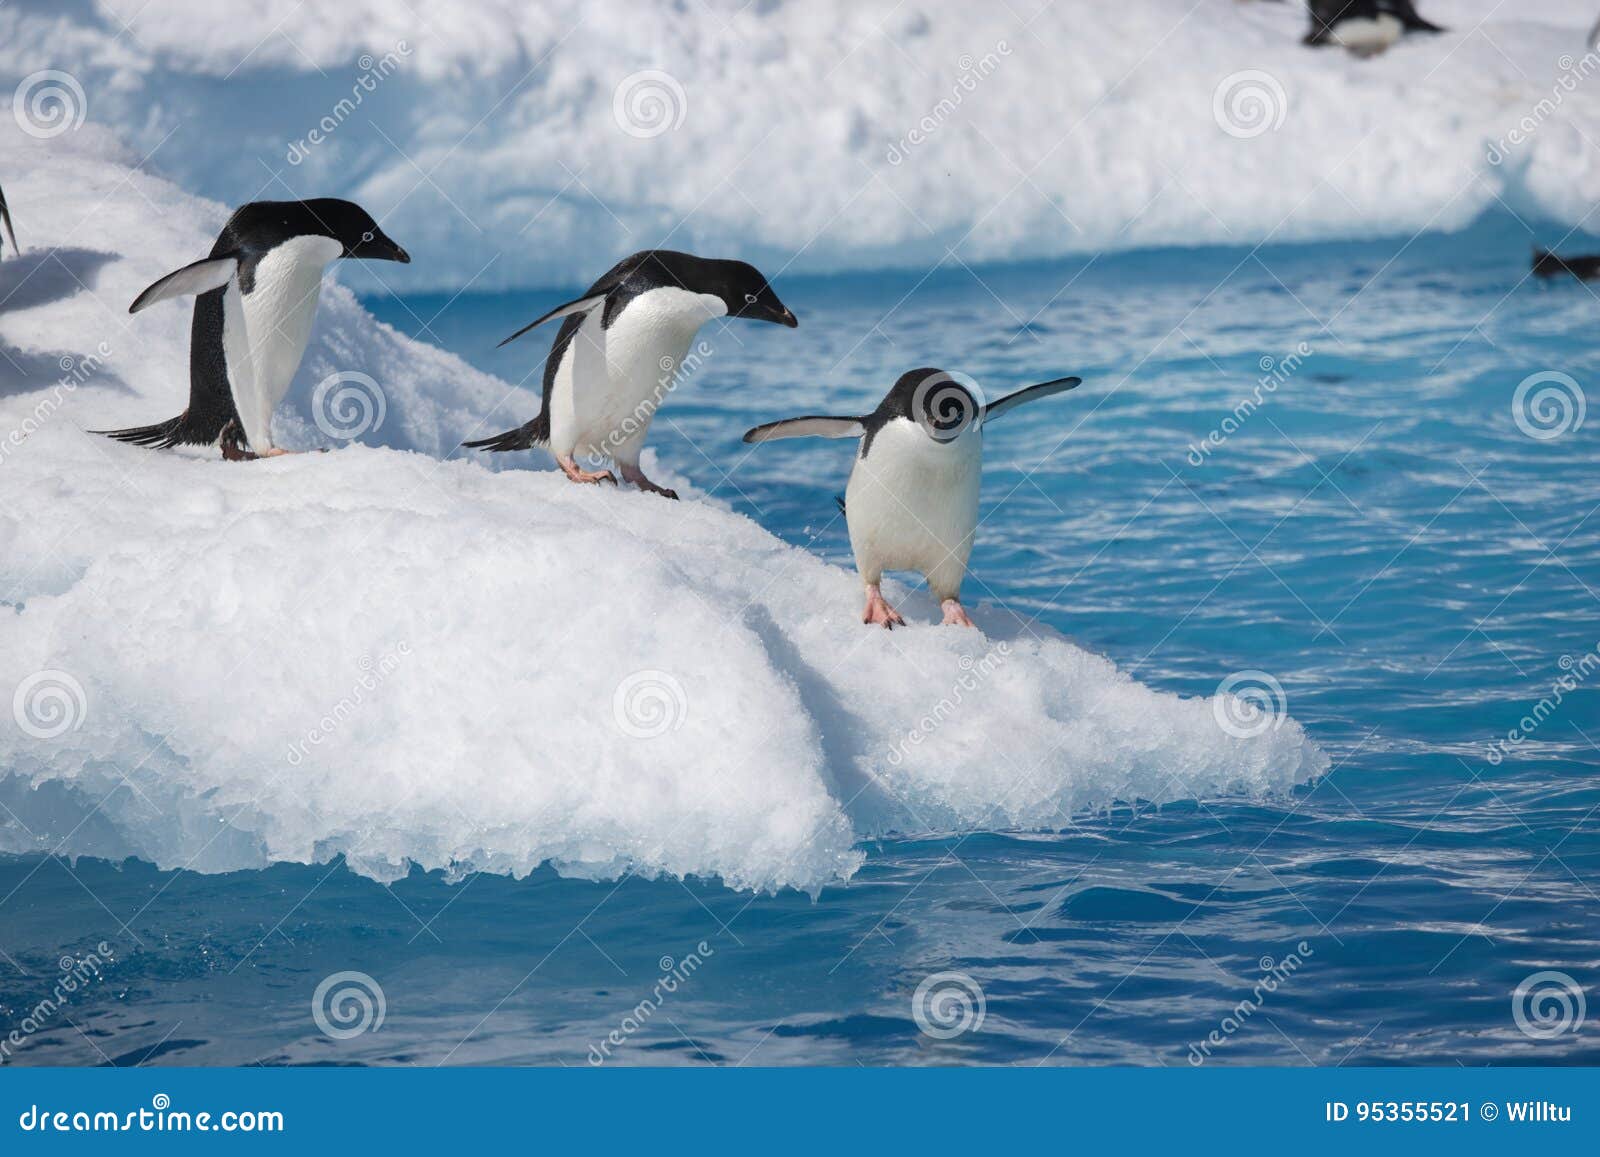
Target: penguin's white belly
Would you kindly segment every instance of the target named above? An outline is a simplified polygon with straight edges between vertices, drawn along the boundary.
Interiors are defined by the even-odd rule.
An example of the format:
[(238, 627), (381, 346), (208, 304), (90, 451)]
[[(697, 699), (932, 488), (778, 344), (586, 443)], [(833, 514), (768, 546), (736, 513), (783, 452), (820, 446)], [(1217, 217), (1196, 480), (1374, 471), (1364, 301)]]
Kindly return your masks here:
[(652, 419), (677, 383), (676, 373), (696, 332), (709, 319), (726, 311), (719, 298), (676, 289), (655, 289), (630, 301), (607, 329), (602, 327), (603, 307), (590, 310), (568, 348), (556, 373), (551, 402), (551, 448), (555, 453), (610, 458), (635, 464)]
[(1334, 28), (1334, 36), (1339, 44), (1356, 53), (1367, 55), (1383, 51), (1395, 43), (1403, 33), (1403, 24), (1395, 16), (1385, 13), (1373, 18), (1357, 18), (1342, 20)]
[(271, 448), (270, 416), (289, 390), (307, 346), (316, 314), (324, 270), (343, 250), (338, 242), (322, 236), (301, 236), (277, 246), (257, 263), (251, 292), (242, 296), (243, 315), (250, 348), (251, 373), (242, 398), (239, 377), (234, 380), (235, 402), (252, 448), (259, 451)]
[(955, 597), (959, 592), (976, 527), (981, 476), (981, 434), (975, 427), (948, 445), (934, 441), (914, 421), (895, 418), (878, 431), (867, 454), (856, 461), (846, 491), (846, 513), (852, 547), (863, 581), (876, 583), (883, 570), (911, 570), (923, 573), (938, 598)]

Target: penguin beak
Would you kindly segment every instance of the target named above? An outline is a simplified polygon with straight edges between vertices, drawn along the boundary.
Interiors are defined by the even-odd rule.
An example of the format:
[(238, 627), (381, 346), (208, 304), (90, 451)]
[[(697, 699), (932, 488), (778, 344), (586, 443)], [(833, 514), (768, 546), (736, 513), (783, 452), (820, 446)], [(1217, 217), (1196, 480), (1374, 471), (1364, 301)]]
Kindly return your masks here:
[(350, 250), (348, 256), (368, 260), (384, 260), (407, 264), (411, 261), (409, 254), (385, 234), (379, 231)]
[(777, 322), (789, 328), (797, 328), (799, 323), (794, 314), (786, 307), (784, 307), (781, 314), (776, 319)]

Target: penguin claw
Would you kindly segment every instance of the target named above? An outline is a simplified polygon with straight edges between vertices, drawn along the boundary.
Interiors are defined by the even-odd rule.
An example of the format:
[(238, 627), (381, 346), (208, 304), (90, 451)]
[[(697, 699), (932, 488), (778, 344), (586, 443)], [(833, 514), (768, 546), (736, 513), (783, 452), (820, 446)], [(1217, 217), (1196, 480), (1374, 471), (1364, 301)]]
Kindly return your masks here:
[(942, 602), (943, 618), (942, 625), (952, 625), (975, 629), (975, 625), (959, 602), (954, 599), (949, 599)]
[(882, 598), (876, 587), (869, 589), (867, 605), (863, 617), (863, 623), (867, 625), (881, 624), (885, 629), (891, 630), (897, 625), (905, 626), (905, 621), (901, 615)]

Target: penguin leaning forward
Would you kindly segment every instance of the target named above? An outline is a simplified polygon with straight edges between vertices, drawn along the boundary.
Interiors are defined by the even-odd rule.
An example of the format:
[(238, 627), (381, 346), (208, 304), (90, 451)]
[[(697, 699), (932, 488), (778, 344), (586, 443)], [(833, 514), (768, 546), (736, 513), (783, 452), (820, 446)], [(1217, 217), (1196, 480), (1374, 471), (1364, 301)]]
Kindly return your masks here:
[(172, 297), (196, 295), (191, 331), (189, 407), (176, 418), (153, 425), (99, 433), (138, 445), (166, 448), (183, 444), (210, 445), (220, 442), (225, 459), (244, 460), (287, 453), (273, 444), (270, 418), (290, 387), (309, 340), (326, 266), (343, 257), (410, 263), (408, 253), (386, 235), (364, 208), (345, 200), (324, 198), (302, 201), (252, 202), (236, 210), (222, 229), (208, 257), (169, 274), (145, 289), (128, 309), (131, 314)]
[(799, 323), (756, 268), (741, 261), (704, 258), (670, 250), (644, 250), (621, 260), (578, 298), (554, 308), (501, 342), (501, 347), (549, 320), (564, 318), (544, 365), (542, 411), (526, 424), (496, 436), (463, 443), (468, 448), (505, 452), (540, 447), (550, 452), (569, 479), (577, 483), (617, 482), (610, 471), (588, 471), (578, 467), (576, 456), (612, 459), (626, 482), (676, 500), (676, 493), (650, 481), (638, 465), (653, 415), (677, 383), (677, 376), (696, 332), (712, 318), (737, 317), (795, 327)]
[(944, 625), (974, 626), (959, 600), (977, 523), (982, 457), (982, 430), (988, 421), (1022, 404), (1072, 389), (1081, 383), (1080, 377), (1065, 377), (1033, 385), (986, 404), (975, 381), (936, 369), (920, 367), (901, 376), (874, 412), (859, 417), (803, 416), (757, 426), (743, 436), (747, 444), (794, 437), (860, 438), (860, 444), (843, 503), (852, 548), (867, 598), (863, 622), (891, 628), (905, 621), (883, 598), (880, 586), (884, 570), (921, 571), (942, 609)]

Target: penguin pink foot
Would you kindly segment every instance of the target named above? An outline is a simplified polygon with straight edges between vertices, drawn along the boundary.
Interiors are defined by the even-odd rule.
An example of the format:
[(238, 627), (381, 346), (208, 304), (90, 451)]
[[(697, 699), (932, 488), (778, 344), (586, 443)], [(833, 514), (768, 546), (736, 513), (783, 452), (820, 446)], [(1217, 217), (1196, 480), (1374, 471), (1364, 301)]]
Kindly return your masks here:
[(863, 619), (864, 624), (873, 625), (881, 625), (890, 630), (897, 625), (904, 625), (904, 619), (882, 596), (879, 586), (872, 585), (867, 588), (867, 603)]
[(596, 484), (604, 481), (608, 481), (615, 485), (618, 481), (609, 470), (603, 471), (586, 471), (578, 467), (573, 458), (565, 456), (557, 456), (557, 463), (569, 479), (574, 482)]
[(660, 486), (647, 478), (638, 466), (625, 463), (619, 463), (620, 470), (623, 480), (632, 484), (644, 491), (661, 495), (666, 498), (673, 500), (678, 500), (678, 495), (674, 490)]
[(952, 625), (970, 628), (976, 627), (957, 599), (952, 598), (942, 601), (943, 618), (942, 625)]

